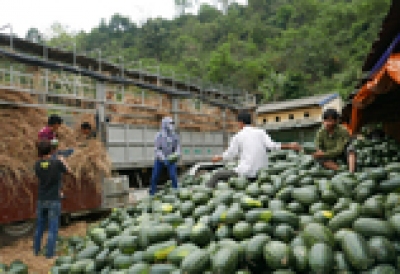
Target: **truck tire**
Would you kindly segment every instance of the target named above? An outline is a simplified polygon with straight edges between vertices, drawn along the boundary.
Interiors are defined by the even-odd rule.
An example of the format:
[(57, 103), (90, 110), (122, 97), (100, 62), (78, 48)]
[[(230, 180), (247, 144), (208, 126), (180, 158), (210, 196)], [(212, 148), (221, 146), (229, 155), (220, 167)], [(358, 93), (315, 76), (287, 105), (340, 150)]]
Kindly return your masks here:
[(2, 230), (4, 233), (5, 234), (12, 237), (18, 237), (23, 236), (29, 233), (33, 230), (34, 226), (34, 221), (32, 220), (28, 220), (30, 221), (22, 221), (9, 224), (5, 225), (2, 226)]
[(71, 215), (72, 214), (67, 213), (63, 213), (65, 214), (62, 214), (60, 218), (60, 222), (61, 226), (66, 227), (64, 226), (68, 226), (70, 225), (72, 220)]

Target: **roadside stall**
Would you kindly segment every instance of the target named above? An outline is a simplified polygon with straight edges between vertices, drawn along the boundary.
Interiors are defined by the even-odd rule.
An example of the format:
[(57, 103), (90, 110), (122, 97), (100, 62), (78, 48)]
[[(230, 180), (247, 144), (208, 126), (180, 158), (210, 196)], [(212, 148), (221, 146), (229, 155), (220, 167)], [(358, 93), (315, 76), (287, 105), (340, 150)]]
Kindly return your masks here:
[(348, 122), (350, 131), (354, 134), (359, 133), (363, 126), (373, 124), (380, 124), (384, 132), (389, 136), (400, 142), (400, 110), (399, 106), (400, 94), (400, 18), (398, 15), (400, 12), (400, 2), (393, 1), (390, 11), (384, 20), (379, 37), (373, 45), (371, 50), (363, 66), (363, 70), (367, 76), (358, 84), (355, 92), (350, 95), (348, 104), (343, 108), (343, 119)]

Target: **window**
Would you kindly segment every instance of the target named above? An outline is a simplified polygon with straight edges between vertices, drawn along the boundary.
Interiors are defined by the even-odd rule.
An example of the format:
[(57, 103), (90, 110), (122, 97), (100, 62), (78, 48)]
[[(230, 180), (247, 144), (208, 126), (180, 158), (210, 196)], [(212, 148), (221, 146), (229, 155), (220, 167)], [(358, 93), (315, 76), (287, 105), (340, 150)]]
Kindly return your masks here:
[(294, 114), (289, 114), (289, 120), (293, 120), (294, 118)]
[(275, 118), (276, 122), (280, 122), (280, 117), (278, 116)]
[(309, 118), (310, 117), (309, 112), (305, 112), (304, 115), (305, 118)]
[(267, 119), (265, 117), (263, 120), (264, 125), (265, 124), (267, 123)]

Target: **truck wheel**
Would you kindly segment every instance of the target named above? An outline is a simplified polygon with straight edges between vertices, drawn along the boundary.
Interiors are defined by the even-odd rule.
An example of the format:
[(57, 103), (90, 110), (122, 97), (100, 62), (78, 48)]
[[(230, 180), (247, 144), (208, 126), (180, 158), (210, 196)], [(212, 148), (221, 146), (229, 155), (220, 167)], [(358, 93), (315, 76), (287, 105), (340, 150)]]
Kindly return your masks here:
[(2, 229), (5, 234), (12, 237), (19, 237), (31, 232), (34, 226), (34, 222), (33, 220), (31, 221), (22, 221), (9, 224), (5, 225), (2, 226)]
[(67, 213), (66, 214), (62, 214), (61, 217), (60, 222), (61, 220), (61, 226), (69, 226), (71, 223), (71, 215)]

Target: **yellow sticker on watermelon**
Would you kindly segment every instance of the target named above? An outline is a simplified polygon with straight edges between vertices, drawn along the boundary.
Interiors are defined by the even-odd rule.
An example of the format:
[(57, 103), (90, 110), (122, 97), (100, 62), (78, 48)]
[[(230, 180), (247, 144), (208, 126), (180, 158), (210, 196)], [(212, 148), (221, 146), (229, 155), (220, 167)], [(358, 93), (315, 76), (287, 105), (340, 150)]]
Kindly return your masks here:
[(163, 204), (161, 207), (162, 211), (165, 212), (169, 213), (173, 211), (173, 206), (170, 204)]
[(322, 211), (322, 215), (327, 218), (330, 219), (333, 217), (333, 213), (330, 211)]

